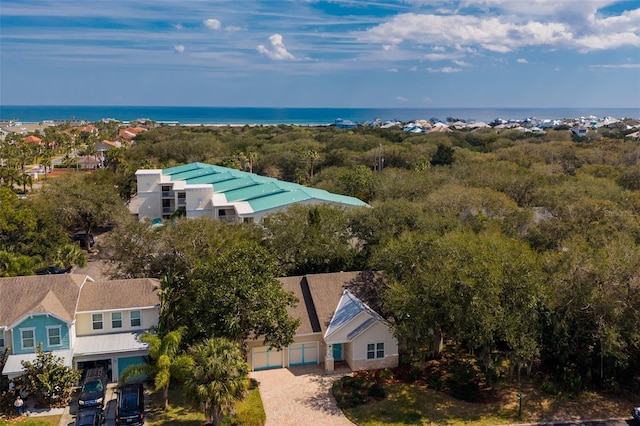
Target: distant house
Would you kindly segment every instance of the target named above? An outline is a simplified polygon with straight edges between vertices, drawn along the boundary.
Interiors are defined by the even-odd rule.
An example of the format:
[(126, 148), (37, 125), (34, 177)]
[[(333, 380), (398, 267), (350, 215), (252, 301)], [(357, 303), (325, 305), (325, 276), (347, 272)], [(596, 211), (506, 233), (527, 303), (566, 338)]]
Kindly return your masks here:
[(304, 186), (234, 169), (201, 163), (191, 163), (185, 165), (164, 169), (141, 169), (136, 172), (138, 193), (129, 206), (131, 213), (142, 219), (159, 219), (171, 217), (180, 208), (187, 218), (207, 217), (226, 222), (259, 222), (264, 216), (293, 204), (318, 204), (327, 203), (344, 206), (369, 206), (358, 198), (335, 194), (319, 189)]
[(581, 127), (573, 127), (571, 130), (571, 131), (574, 135), (582, 137), (582, 136), (586, 136), (587, 132), (588, 134), (588, 129), (580, 126)]
[(42, 143), (42, 139), (33, 135), (26, 136), (23, 140), (24, 143), (31, 143), (40, 144)]
[(336, 128), (345, 129), (352, 129), (357, 127), (357, 124), (350, 120), (346, 120), (341, 118), (337, 118), (336, 120), (335, 118), (334, 124)]
[(290, 309), (289, 315), (300, 320), (293, 343), (282, 350), (271, 349), (263, 345), (261, 339), (248, 341), (248, 360), (251, 370), (258, 370), (305, 365), (323, 365), (326, 371), (333, 371), (338, 363), (343, 363), (353, 370), (392, 368), (398, 365), (398, 343), (391, 331), (389, 323), (356, 295), (359, 289), (370, 288), (378, 277), (370, 272), (343, 272), (280, 278), (285, 290), (293, 292), (300, 302), (295, 308)]
[(130, 142), (140, 133), (147, 131), (147, 129), (142, 127), (128, 127), (126, 128), (120, 129), (118, 134), (120, 139)]
[(139, 334), (158, 325), (159, 297), (159, 282), (151, 279), (137, 279), (95, 282), (89, 276), (74, 274), (61, 274), (0, 278), (0, 350), (11, 349), (2, 373), (12, 379), (24, 373), (21, 361), (34, 361), (37, 346), (42, 345), (43, 350), (62, 358), (64, 364), (82, 369), (97, 365), (103, 366), (112, 373), (111, 380), (117, 380), (121, 371), (129, 365), (141, 363), (147, 354), (147, 345), (138, 340)]

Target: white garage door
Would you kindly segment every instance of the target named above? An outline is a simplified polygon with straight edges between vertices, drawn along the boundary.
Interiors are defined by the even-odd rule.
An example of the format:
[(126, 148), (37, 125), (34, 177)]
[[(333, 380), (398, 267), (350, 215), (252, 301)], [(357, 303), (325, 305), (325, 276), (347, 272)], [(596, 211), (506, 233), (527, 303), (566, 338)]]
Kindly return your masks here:
[(266, 346), (261, 347), (257, 347), (252, 349), (252, 366), (253, 370), (261, 370), (277, 368), (282, 368), (283, 364), (283, 352), (278, 350), (271, 350)]
[(318, 364), (318, 342), (310, 342), (306, 343), (292, 344), (289, 348), (289, 365), (291, 366), (313, 364)]

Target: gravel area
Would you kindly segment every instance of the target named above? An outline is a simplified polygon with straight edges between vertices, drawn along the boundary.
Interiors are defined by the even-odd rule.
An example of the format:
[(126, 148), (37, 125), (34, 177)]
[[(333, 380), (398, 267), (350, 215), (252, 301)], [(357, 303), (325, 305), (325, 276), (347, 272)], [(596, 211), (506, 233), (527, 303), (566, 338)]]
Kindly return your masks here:
[(319, 425), (326, 426), (353, 426), (338, 407), (330, 391), (332, 383), (339, 378), (341, 374), (331, 375), (325, 375), (320, 367), (314, 365), (252, 372), (250, 376), (259, 382), (259, 388), (267, 418), (266, 426), (284, 426), (289, 425), (296, 426), (300, 425), (311, 426)]

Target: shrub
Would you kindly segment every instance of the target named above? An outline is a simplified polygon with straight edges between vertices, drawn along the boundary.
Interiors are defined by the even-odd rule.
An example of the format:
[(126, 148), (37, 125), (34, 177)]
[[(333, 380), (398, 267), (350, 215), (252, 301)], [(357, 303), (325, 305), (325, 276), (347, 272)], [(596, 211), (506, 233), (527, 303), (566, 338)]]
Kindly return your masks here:
[(464, 360), (455, 360), (451, 363), (449, 371), (450, 373), (446, 380), (446, 386), (450, 389), (451, 393), (455, 398), (471, 402), (476, 401), (481, 397), (481, 391), (478, 382), (477, 372), (474, 366), (470, 361)]

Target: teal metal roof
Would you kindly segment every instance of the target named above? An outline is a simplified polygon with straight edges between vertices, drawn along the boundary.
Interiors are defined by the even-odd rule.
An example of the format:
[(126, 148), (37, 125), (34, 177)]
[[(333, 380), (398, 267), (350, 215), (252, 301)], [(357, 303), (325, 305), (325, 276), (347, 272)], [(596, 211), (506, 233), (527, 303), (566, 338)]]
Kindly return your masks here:
[(229, 202), (236, 202), (243, 201), (249, 203), (254, 212), (269, 210), (306, 200), (316, 200), (323, 202), (335, 203), (350, 206), (369, 206), (358, 198), (335, 194), (323, 190), (304, 186), (230, 168), (202, 163), (191, 163), (162, 170), (163, 175), (169, 176), (172, 181), (184, 181), (188, 184), (211, 184), (215, 193), (224, 193)]

